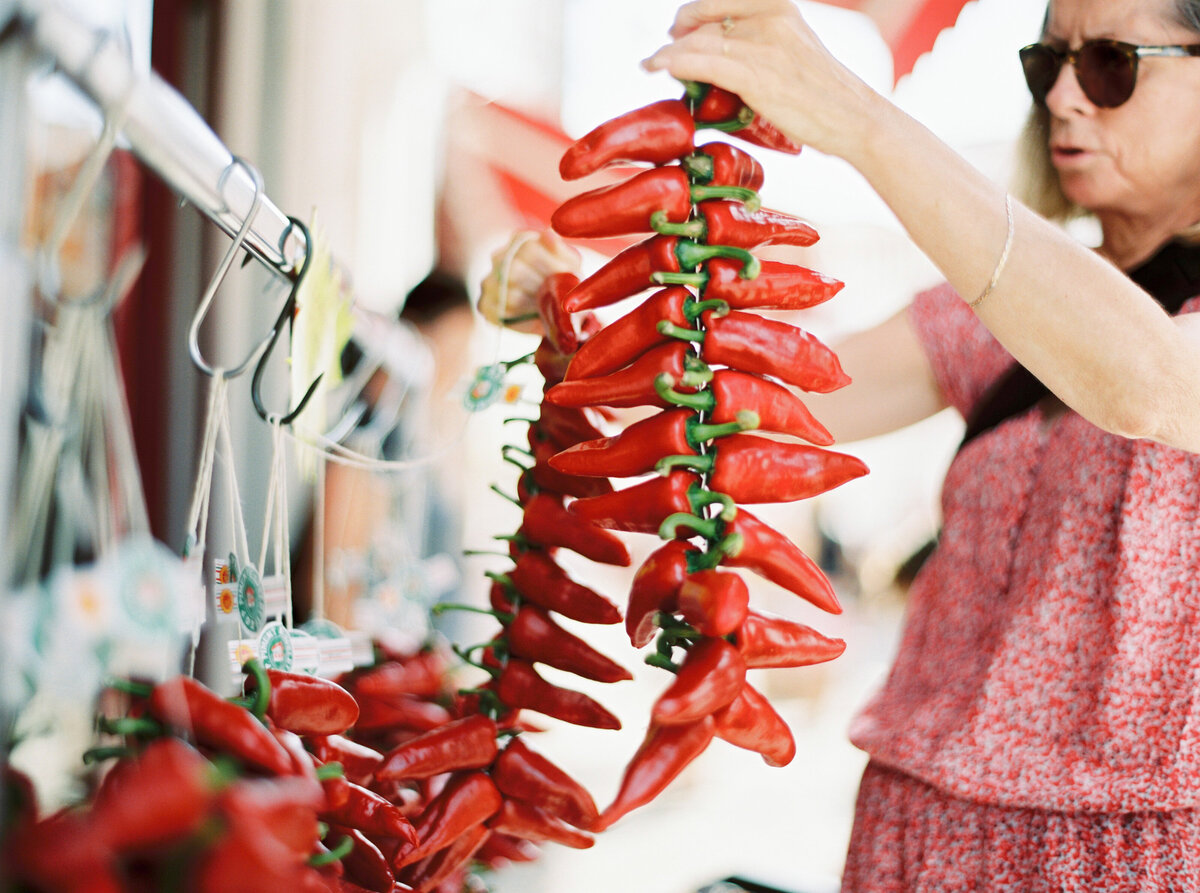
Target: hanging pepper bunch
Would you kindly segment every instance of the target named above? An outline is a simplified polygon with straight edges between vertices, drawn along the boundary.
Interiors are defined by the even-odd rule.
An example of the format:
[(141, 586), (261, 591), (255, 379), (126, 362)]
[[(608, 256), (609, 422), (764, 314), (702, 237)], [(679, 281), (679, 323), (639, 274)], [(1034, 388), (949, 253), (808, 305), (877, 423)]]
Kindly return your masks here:
[(115, 682), (130, 704), (124, 716), (99, 718), (98, 729), (120, 744), (95, 748), (84, 757), (105, 770), (87, 802), (40, 817), (31, 784), (9, 767), (5, 794), (19, 807), (7, 813), (3, 847), (4, 879), (25, 889), (51, 891), (127, 891), (164, 888), (209, 893), (267, 888), (312, 891), (359, 890), (353, 866), (363, 858), (359, 830), (366, 829), (410, 841), (415, 829), (399, 811), (378, 797), (373, 803), (344, 776), (340, 763), (315, 760), (304, 744), (309, 738), (343, 731), (356, 721), (358, 706), (345, 689), (326, 679), (264, 669), (252, 660), (244, 698), (226, 699), (186, 675), (155, 684)]
[(578, 347), (560, 382), (546, 391), (544, 401), (558, 411), (645, 406), (659, 409), (613, 436), (591, 438), (548, 457), (549, 468), (564, 474), (605, 479), (655, 475), (623, 489), (575, 499), (568, 514), (613, 530), (656, 534), (666, 541), (635, 572), (624, 622), (630, 639), (639, 649), (658, 639), (647, 662), (672, 671), (675, 678), (655, 703), (646, 738), (628, 766), (618, 793), (595, 827), (602, 829), (654, 797), (716, 737), (760, 753), (771, 766), (790, 762), (796, 750), (788, 725), (746, 678), (748, 668), (802, 666), (835, 658), (845, 646), (803, 624), (750, 609), (748, 588), (735, 569), (749, 569), (829, 612), (841, 612), (832, 587), (815, 563), (789, 540), (740, 506), (810, 498), (867, 472), (860, 459), (827, 449), (833, 439), (792, 390), (830, 392), (850, 382), (831, 349), (797, 326), (760, 315), (760, 310), (798, 310), (827, 301), (843, 284), (805, 267), (757, 259), (751, 251), (767, 244), (812, 245), (819, 236), (807, 222), (760, 206), (763, 167), (749, 154), (722, 141), (695, 145), (696, 129), (720, 129), (757, 145), (795, 154), (801, 149), (726, 90), (688, 82), (683, 98), (660, 101), (603, 123), (566, 150), (559, 168), (564, 179), (580, 178), (612, 163), (653, 164), (625, 181), (575, 196), (555, 210), (551, 225), (567, 239), (649, 235), (561, 295), (559, 310), (565, 315), (607, 306), (660, 287)]
[[(549, 457), (577, 443), (602, 436), (590, 411), (542, 404), (538, 418), (529, 420), (525, 447), (506, 446), (503, 458), (519, 469), (515, 496), (505, 496), (521, 508), (521, 521), (515, 534), (496, 537), (507, 544), (508, 569), (490, 573), (490, 610), (500, 627), (486, 643), (453, 650), (488, 677), (481, 686), (447, 697), (448, 668), (433, 652), (407, 659), (390, 658), (341, 680), (360, 702), (360, 720), (347, 735), (326, 736), (313, 742), (316, 755), (343, 763), (347, 778), (404, 807), (414, 827), (414, 839), (377, 846), (383, 863), (393, 880), (419, 891), (461, 887), (464, 876), (478, 864), (493, 867), (537, 858), (545, 841), (583, 849), (595, 843), (588, 831), (600, 816), (593, 799), (583, 786), (525, 742), (534, 729), (522, 716), (529, 711), (570, 723), (598, 728), (619, 729), (619, 719), (586, 693), (551, 683), (536, 670), (539, 664), (603, 683), (632, 678), (630, 673), (558, 623), (556, 614), (582, 623), (615, 624), (622, 620), (618, 608), (604, 596), (574, 580), (556, 558), (564, 548), (601, 563), (628, 567), (631, 556), (617, 534), (568, 512), (567, 500), (607, 495), (614, 489), (606, 480), (560, 472), (548, 464)], [(550, 386), (561, 380), (570, 357), (596, 321), (585, 318), (581, 333), (561, 309), (561, 296), (579, 282), (575, 276), (552, 277), (539, 297), (539, 311), (548, 333), (530, 359)], [(441, 604), (438, 611), (463, 607)]]

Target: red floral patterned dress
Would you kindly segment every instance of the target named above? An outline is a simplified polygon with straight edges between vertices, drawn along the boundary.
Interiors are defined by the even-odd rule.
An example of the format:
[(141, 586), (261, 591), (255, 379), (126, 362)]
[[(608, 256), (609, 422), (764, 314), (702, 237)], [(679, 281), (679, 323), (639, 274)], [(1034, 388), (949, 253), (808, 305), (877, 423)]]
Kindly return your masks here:
[[(952, 462), (943, 486), (943, 531), (938, 547), (914, 582), (897, 656), (886, 684), (852, 723), (851, 740), (869, 753), (843, 885), (843, 891), (1043, 890), (1200, 891), (1200, 728), (1200, 455), (1107, 434), (1069, 410), (1050, 416), (1037, 407), (972, 440)], [(919, 295), (909, 313), (943, 394), (965, 416), (1012, 359), (947, 285)]]

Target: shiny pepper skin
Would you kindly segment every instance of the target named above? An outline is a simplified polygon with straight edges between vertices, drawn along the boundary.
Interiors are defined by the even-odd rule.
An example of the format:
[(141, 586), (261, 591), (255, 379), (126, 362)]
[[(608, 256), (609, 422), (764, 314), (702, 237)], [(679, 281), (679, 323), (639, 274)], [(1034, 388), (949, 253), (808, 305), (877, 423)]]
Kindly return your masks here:
[(698, 720), (729, 704), (737, 696), (745, 682), (746, 667), (744, 660), (734, 646), (722, 638), (706, 637), (691, 646), (675, 678), (655, 703), (652, 712), (652, 722), (662, 725), (687, 724)]

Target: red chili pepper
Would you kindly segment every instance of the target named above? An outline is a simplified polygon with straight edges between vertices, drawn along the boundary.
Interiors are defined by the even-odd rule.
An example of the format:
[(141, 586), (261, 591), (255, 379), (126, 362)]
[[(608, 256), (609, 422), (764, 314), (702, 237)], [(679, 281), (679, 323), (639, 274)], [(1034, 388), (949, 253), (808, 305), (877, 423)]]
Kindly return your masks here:
[[(582, 441), (590, 440), (604, 436), (604, 432), (599, 429), (593, 417), (594, 411), (587, 408), (564, 407), (544, 402), (539, 406), (539, 417), (533, 424), (539, 438), (548, 440), (561, 449)], [(595, 339), (594, 335), (579, 349), (581, 350)]]
[(491, 833), (486, 824), (479, 824), (467, 830), (452, 842), (438, 851), (407, 867), (402, 871), (403, 889), (410, 889), (419, 893), (433, 893), (443, 889), (448, 893), (469, 888), (461, 880), (455, 881), (455, 874), (468, 865)]
[[(705, 89), (693, 113), (698, 128), (708, 127), (721, 130), (753, 144), (789, 154), (800, 154), (802, 146), (786, 136), (773, 125), (752, 110), (735, 94), (712, 85), (696, 85)], [(689, 85), (689, 95), (700, 92)]]
[[(587, 379), (616, 371), (669, 338), (657, 331), (658, 322), (665, 320), (682, 328), (691, 324), (684, 312), (685, 303), (692, 300), (692, 293), (682, 286), (672, 286), (657, 292), (633, 309), (612, 322), (581, 346), (572, 358), (566, 372), (565, 380)], [(572, 444), (604, 436), (601, 431), (590, 437), (578, 437)]]
[(542, 663), (595, 681), (609, 683), (633, 678), (629, 671), (596, 650), (584, 640), (559, 626), (544, 609), (531, 603), (520, 607), (511, 623), (507, 625), (505, 635), (511, 654), (529, 661)]
[(720, 548), (723, 554), (721, 561), (724, 565), (748, 569), (804, 598), (823, 610), (836, 614), (842, 611), (831, 584), (815, 563), (790, 540), (761, 521), (744, 509), (739, 508), (735, 517), (723, 525), (725, 537)]
[(514, 709), (529, 709), (571, 724), (604, 729), (620, 729), (620, 722), (616, 717), (588, 695), (551, 684), (542, 678), (528, 661), (510, 657), (497, 677), (494, 690), (503, 704)]
[(500, 754), (490, 771), (491, 776), (501, 793), (507, 797), (531, 802), (560, 819), (578, 828), (587, 829), (598, 819), (599, 814), (592, 797), (582, 785), (545, 757), (529, 748), (520, 737), (514, 737)]
[(647, 162), (655, 165), (664, 164), (688, 153), (693, 148), (694, 121), (686, 103), (681, 100), (671, 99), (656, 102), (644, 107), (622, 114), (599, 125), (569, 147), (560, 160), (559, 173), (564, 180), (579, 179), (614, 162)]
[(349, 797), (347, 803), (340, 807), (324, 810), (319, 814), (323, 820), (334, 822), (358, 829), (372, 836), (379, 836), (414, 842), (418, 839), (417, 832), (398, 806), (373, 791), (349, 782)]
[(238, 704), (226, 700), (193, 678), (186, 676), (178, 676), (155, 685), (146, 705), (151, 715), (168, 726), (191, 733), (199, 745), (224, 752), (254, 767), (276, 775), (289, 775), (293, 768), (292, 758), (266, 727), (247, 710)]
[(535, 296), (535, 302), (548, 339), (555, 350), (562, 354), (572, 354), (578, 349), (580, 341), (572, 319), (562, 308), (562, 302), (566, 294), (580, 282), (579, 277), (570, 272), (558, 272), (546, 277)]
[(565, 296), (564, 307), (569, 313), (606, 306), (646, 290), (656, 282), (664, 285), (661, 274), (686, 273), (715, 258), (736, 258), (741, 264), (742, 278), (753, 279), (760, 269), (759, 261), (745, 249), (721, 245), (709, 245), (673, 236), (654, 236), (622, 251)]
[(614, 534), (570, 512), (556, 499), (546, 493), (539, 493), (531, 497), (525, 505), (522, 523), (517, 532), (519, 541), (539, 546), (557, 546), (569, 549), (596, 562), (618, 566), (629, 566), (631, 559), (626, 545)]
[(653, 470), (658, 460), (665, 456), (677, 454), (694, 454), (696, 450), (689, 433), (689, 428), (696, 415), (689, 410), (678, 409), (663, 411), (634, 422), (619, 434), (578, 444), (552, 457), (549, 461), (551, 466), (566, 474), (621, 478), (642, 475)]
[(348, 803), (350, 796), (349, 781), (343, 773), (333, 775), (322, 775), (319, 779), (325, 798), (324, 809), (336, 809)]
[(393, 729), (422, 732), (438, 727), (449, 721), (452, 717), (446, 709), (435, 702), (408, 695), (398, 695), (387, 698), (361, 695), (358, 700), (360, 712), (355, 728), (357, 733), (384, 731)]
[(788, 725), (779, 715), (764, 696), (747, 683), (734, 701), (713, 715), (716, 736), (734, 745), (760, 753), (769, 766), (777, 767), (787, 765), (795, 757), (796, 745)]
[(276, 739), (290, 755), (292, 762), (292, 770), (290, 774), (314, 781), (317, 779), (316, 766), (313, 756), (306, 748), (300, 736), (291, 731), (277, 727), (268, 715), (266, 719), (268, 728)]
[(699, 640), (689, 648), (678, 673), (672, 682), (655, 703), (652, 713), (652, 721), (657, 724), (688, 724), (710, 714), (732, 702), (745, 683), (746, 665), (737, 649), (723, 638), (707, 637)]
[[(679, 222), (660, 212), (656, 212), (650, 216), (650, 229), (662, 235), (675, 235), (715, 244), (729, 245), (746, 249), (753, 249), (770, 244), (783, 244), (807, 247), (819, 241), (819, 234), (810, 224), (798, 217), (774, 210), (760, 208), (754, 211), (739, 201), (712, 200), (701, 202), (696, 208), (698, 216)], [(822, 284), (833, 281), (821, 276)], [(840, 291), (841, 283), (836, 283)]]
[(568, 238), (602, 238), (652, 231), (651, 220), (655, 219), (668, 224), (680, 224), (689, 218), (694, 202), (721, 199), (733, 199), (758, 205), (757, 193), (746, 188), (692, 184), (682, 167), (659, 167), (636, 174), (629, 179), (573, 196), (557, 208), (551, 216), (551, 226), (561, 235)]
[[(303, 735), (337, 734), (353, 726), (360, 709), (350, 693), (333, 681), (314, 675), (282, 671), (268, 668), (266, 674), (270, 682), (270, 695), (266, 713), (275, 724), (284, 729)], [(256, 691), (256, 677), (248, 674), (244, 687), (249, 694)]]
[(498, 729), (494, 721), (483, 715), (475, 715), (458, 719), (404, 742), (387, 754), (384, 762), (374, 775), (381, 780), (426, 778), (453, 770), (482, 768), (490, 765), (497, 753), (496, 737)]
[(717, 369), (707, 389), (693, 393), (684, 393), (673, 389), (671, 379), (663, 378), (658, 381), (658, 392), (670, 403), (706, 413), (713, 424), (730, 424), (738, 421), (746, 411), (754, 414), (758, 428), (799, 437), (817, 445), (826, 446), (834, 442), (832, 435), (811, 413), (800, 399), (788, 388), (754, 374), (731, 369)]
[(338, 735), (308, 737), (307, 742), (315, 756), (323, 763), (336, 762), (342, 765), (344, 774), (347, 780), (363, 786), (369, 784), (376, 771), (383, 761), (383, 754), (357, 741)]
[(659, 725), (651, 723), (643, 741), (626, 767), (618, 792), (614, 800), (602, 813), (593, 830), (599, 832), (605, 830), (629, 812), (653, 800), (695, 759), (707, 748), (714, 735), (715, 725), (711, 716), (706, 716), (694, 723), (675, 725)]
[(3, 857), (4, 881), (27, 884), (35, 890), (73, 891), (78, 889), (81, 878), (95, 877), (100, 879), (99, 890), (117, 893), (124, 888), (111, 877), (111, 866), (115, 864), (116, 856), (103, 840), (105, 832), (82, 810), (62, 809), (36, 822), (18, 823), (7, 831), (0, 853)]
[(565, 371), (570, 359), (570, 355), (561, 352), (555, 348), (549, 337), (543, 337), (533, 354), (535, 366), (544, 379), (546, 385), (551, 385), (562, 380)]
[(702, 315), (705, 331), (701, 353), (706, 362), (754, 373), (770, 375), (808, 391), (826, 393), (847, 385), (851, 380), (842, 369), (835, 353), (808, 332), (777, 320), (764, 318), (752, 313), (733, 311), (721, 318), (709, 310)]
[(530, 841), (497, 832), (491, 831), (476, 854), (479, 861), (493, 869), (498, 869), (513, 863), (524, 863), (536, 861), (541, 855), (540, 848)]
[(611, 492), (613, 488), (610, 482), (593, 478), (579, 477), (563, 473), (549, 465), (548, 459), (562, 449), (549, 440), (538, 440), (536, 432), (530, 431), (531, 452), (535, 460), (534, 465), (522, 472), (518, 484), (518, 498), (524, 506), (539, 492), (545, 491), (551, 494), (567, 495), (580, 498)]
[(501, 795), (487, 774), (477, 771), (454, 772), (439, 793), (430, 801), (415, 823), (416, 836), (413, 844), (401, 847), (393, 861), (393, 869), (398, 870), (442, 849), (470, 829), (482, 824), (501, 807)]
[(784, 618), (750, 610), (734, 635), (734, 641), (746, 662), (748, 668), (788, 668), (812, 665), (832, 660), (844, 652), (846, 645), (844, 640), (827, 637), (807, 625)]
[(190, 887), (201, 893), (251, 893), (264, 890), (299, 890), (308, 886), (309, 876), (316, 873), (290, 847), (273, 837), (260, 820), (229, 814), (229, 826), (221, 838), (206, 850), (189, 872)]
[(489, 827), (493, 830), (537, 842), (549, 841), (577, 849), (587, 849), (595, 844), (594, 838), (572, 827), (549, 812), (528, 801), (504, 798), (499, 811), (489, 821)]
[(678, 594), (678, 611), (688, 623), (704, 636), (718, 637), (729, 635), (741, 626), (747, 615), (749, 600), (749, 591), (744, 581), (736, 573), (705, 569), (688, 575), (680, 587)]
[(218, 801), (220, 811), (230, 822), (235, 831), (253, 829), (255, 837), (270, 837), (283, 844), (294, 857), (301, 860), (311, 854), (319, 838), (318, 812), (325, 807), (324, 792), (318, 783), (295, 776), (284, 778), (241, 778), (220, 793)]
[(564, 381), (545, 391), (545, 402), (562, 406), (604, 406), (613, 407), (656, 406), (665, 408), (670, 406), (656, 391), (655, 382), (659, 375), (666, 374), (677, 380), (687, 381), (689, 349), (687, 344), (677, 340), (651, 348), (636, 358), (631, 364), (605, 375)]
[(665, 476), (656, 477), (606, 495), (576, 500), (571, 503), (568, 510), (594, 523), (614, 530), (657, 534), (663, 521), (672, 514), (693, 511), (695, 494), (701, 490), (699, 476), (688, 472), (676, 470)]
[(728, 306), (719, 315), (724, 315), (728, 308), (794, 310), (809, 308), (829, 300), (843, 288), (843, 282), (802, 266), (772, 261), (762, 261), (757, 275), (752, 278), (745, 277), (737, 261), (716, 257), (706, 263), (703, 270), (696, 272), (657, 272), (651, 275), (654, 283), (701, 288), (705, 301), (721, 301)]
[(515, 567), (499, 582), (511, 584), (522, 598), (575, 620), (585, 623), (608, 624), (620, 623), (620, 611), (611, 601), (593, 590), (576, 582), (543, 551), (534, 549), (524, 552), (515, 559)]
[(431, 648), (406, 656), (402, 659), (391, 659), (351, 677), (342, 684), (351, 687), (352, 692), (385, 697), (400, 694), (430, 697), (440, 694), (445, 686), (445, 676), (449, 666), (445, 656), (438, 651)]
[(339, 840), (344, 837), (349, 837), (354, 844), (351, 850), (339, 860), (344, 866), (348, 877), (363, 888), (378, 893), (392, 893), (395, 880), (392, 869), (379, 847), (357, 828), (330, 822), (328, 840)]
[(105, 775), (95, 794), (91, 814), (103, 843), (117, 851), (151, 847), (181, 839), (191, 834), (205, 821), (213, 801), (213, 767), (195, 748), (178, 738), (167, 736), (150, 741), (138, 756), (119, 760)]
[(636, 572), (631, 585), (625, 623), (630, 640), (635, 648), (642, 648), (652, 640), (656, 629), (655, 618), (658, 612), (673, 614), (678, 610), (679, 591), (689, 574), (689, 559), (699, 552), (684, 540), (671, 540), (649, 555)]
[(794, 501), (820, 494), (867, 473), (867, 466), (857, 457), (806, 444), (784, 442), (746, 434), (731, 434), (722, 438), (703, 456), (674, 455), (658, 462), (659, 468), (683, 466), (709, 472), (708, 484), (712, 490), (726, 494), (739, 504)]
[(696, 182), (711, 185), (738, 186), (756, 190), (761, 188), (765, 179), (763, 167), (755, 158), (741, 149), (723, 142), (709, 142), (697, 148), (693, 153), (682, 158), (680, 163)]

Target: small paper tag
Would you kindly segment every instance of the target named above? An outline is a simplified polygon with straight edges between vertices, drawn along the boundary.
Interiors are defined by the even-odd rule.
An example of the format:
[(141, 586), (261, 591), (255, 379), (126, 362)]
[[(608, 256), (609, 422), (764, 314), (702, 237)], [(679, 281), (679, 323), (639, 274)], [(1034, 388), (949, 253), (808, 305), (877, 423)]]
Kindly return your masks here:
[(322, 660), (319, 640), (310, 635), (302, 630), (292, 629), (290, 632), (293, 651), (293, 671), (313, 675), (319, 674), (321, 668)]
[(319, 668), (320, 675), (331, 678), (350, 671), (355, 667), (351, 640), (345, 637), (317, 639), (320, 657)]
[(291, 671), (294, 663), (294, 650), (291, 633), (282, 623), (270, 622), (265, 625), (259, 635), (257, 642), (257, 655), (265, 668), (287, 671)]
[(255, 632), (262, 630), (266, 614), (261, 580), (257, 570), (252, 564), (246, 564), (240, 571), (237, 580), (237, 605), (242, 624), (248, 631)]
[(228, 642), (228, 647), (231, 664), (230, 669), (234, 683), (240, 685), (244, 675), (243, 666), (249, 660), (257, 656), (257, 639), (235, 639)]
[(281, 574), (275, 574), (263, 578), (261, 582), (264, 614), (266, 618), (281, 619), (287, 614), (290, 601), (286, 578)]

